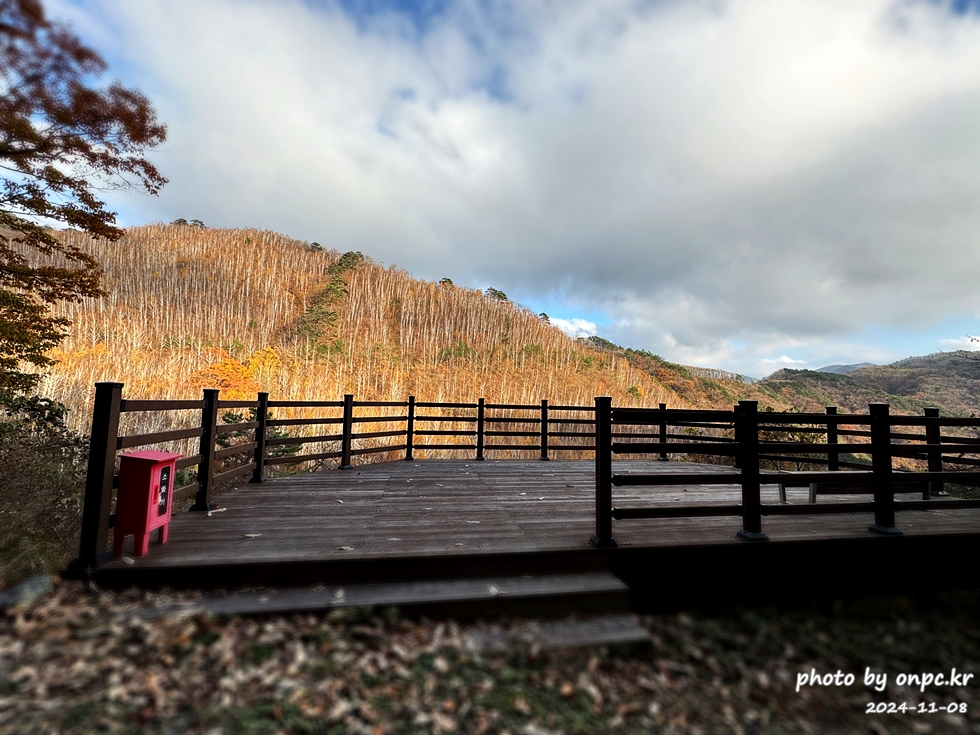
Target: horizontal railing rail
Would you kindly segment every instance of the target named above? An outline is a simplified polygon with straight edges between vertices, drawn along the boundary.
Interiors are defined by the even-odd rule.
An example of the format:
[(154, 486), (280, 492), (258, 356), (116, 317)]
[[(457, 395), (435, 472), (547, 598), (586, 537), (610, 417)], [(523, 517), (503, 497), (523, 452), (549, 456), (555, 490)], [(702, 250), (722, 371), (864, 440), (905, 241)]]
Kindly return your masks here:
[(203, 409), (205, 404), (203, 400), (121, 400), (119, 404), (119, 412), (126, 412), (159, 411), (171, 410)]
[[(737, 516), (743, 520), (737, 535), (752, 542), (769, 539), (762, 527), (762, 517), (819, 514), (873, 514), (872, 531), (889, 535), (901, 534), (894, 522), (897, 511), (955, 510), (980, 508), (980, 499), (946, 500), (945, 483), (980, 486), (980, 471), (948, 470), (943, 464), (980, 467), (980, 457), (963, 457), (969, 454), (980, 455), (980, 438), (941, 434), (943, 427), (980, 431), (980, 419), (939, 417), (938, 409), (926, 409), (924, 416), (891, 416), (887, 404), (869, 404), (869, 414), (838, 414), (836, 407), (828, 407), (826, 413), (760, 413), (755, 401), (742, 401), (729, 412), (676, 409), (644, 409), (612, 408), (610, 398), (596, 398), (596, 492), (596, 531), (590, 542), (598, 546), (615, 546), (611, 520), (694, 517)], [(666, 504), (652, 507), (614, 507), (612, 493), (614, 486), (740, 486), (741, 503)], [(626, 454), (660, 454), (678, 454), (733, 458), (735, 466), (730, 472), (695, 473), (613, 474), (611, 457)], [(659, 441), (623, 442), (620, 427), (641, 425), (659, 426)], [(814, 503), (817, 492), (872, 495), (872, 502)], [(804, 505), (785, 505), (785, 487), (810, 487), (810, 502)], [(781, 504), (762, 504), (760, 488), (764, 485), (779, 485)], [(694, 425), (717, 432), (713, 437), (671, 432), (673, 427)], [(922, 492), (921, 500), (898, 501), (895, 493)], [(917, 466), (894, 467), (894, 461), (915, 462)], [(869, 439), (865, 442), (840, 442), (841, 437)], [(894, 431), (895, 427), (920, 427), (920, 431)], [(796, 470), (779, 469), (787, 463), (796, 463)], [(764, 461), (776, 466), (775, 471), (763, 468)], [(867, 455), (868, 462), (853, 461)]]

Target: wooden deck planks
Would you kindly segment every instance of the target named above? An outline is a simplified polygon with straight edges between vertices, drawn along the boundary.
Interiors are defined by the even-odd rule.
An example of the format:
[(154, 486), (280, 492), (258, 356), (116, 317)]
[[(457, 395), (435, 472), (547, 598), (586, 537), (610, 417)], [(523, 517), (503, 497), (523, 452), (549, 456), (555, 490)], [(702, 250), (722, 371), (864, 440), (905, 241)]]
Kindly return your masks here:
[[(484, 461), (424, 460), (412, 462), (399, 461), (357, 466), (350, 470), (297, 475), (242, 487), (217, 499), (226, 510), (215, 514), (187, 513), (173, 518), (168, 545), (152, 543), (149, 555), (136, 559), (132, 568), (266, 561), (309, 561), (572, 550), (585, 549), (594, 530), (594, 467), (593, 462), (493, 460)], [(740, 524), (739, 517), (613, 521), (613, 534), (621, 547), (648, 547), (732, 544)], [(868, 537), (871, 515), (823, 515), (817, 516), (763, 518), (763, 528), (774, 542), (813, 539)], [(740, 501), (738, 486), (614, 487), (614, 505), (625, 507)], [(980, 511), (939, 511), (897, 513), (897, 526), (908, 534), (980, 532)], [(630, 460), (613, 462), (614, 472), (727, 472), (730, 468), (686, 463)], [(762, 501), (767, 504), (778, 504), (777, 487), (762, 487)], [(821, 496), (821, 502), (868, 500), (863, 496)], [(790, 502), (805, 504), (806, 494), (790, 491)]]

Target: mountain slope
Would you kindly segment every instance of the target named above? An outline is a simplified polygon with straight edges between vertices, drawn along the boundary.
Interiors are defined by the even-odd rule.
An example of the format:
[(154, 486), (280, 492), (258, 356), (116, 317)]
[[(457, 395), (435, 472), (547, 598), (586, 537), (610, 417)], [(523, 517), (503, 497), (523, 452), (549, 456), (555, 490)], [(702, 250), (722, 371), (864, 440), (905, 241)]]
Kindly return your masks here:
[(738, 375), (720, 370), (675, 364), (647, 351), (624, 348), (600, 337), (592, 337), (587, 341), (607, 353), (625, 359), (632, 367), (644, 371), (673, 393), (673, 401), (666, 401), (671, 408), (681, 405), (702, 408), (728, 409), (739, 400), (757, 400), (762, 410), (787, 411), (794, 407), (792, 400), (788, 400), (761, 381), (747, 382)]
[(944, 415), (965, 416), (980, 412), (980, 352), (952, 352), (905, 359), (891, 365), (868, 365), (846, 373), (783, 369), (758, 382), (749, 383), (734, 375), (723, 371), (675, 364), (649, 352), (623, 348), (599, 337), (592, 337), (591, 343), (610, 354), (623, 357), (634, 367), (648, 373), (688, 405), (706, 408), (726, 408), (741, 399), (757, 400), (761, 410), (785, 411), (790, 410), (823, 412), (827, 406), (837, 406), (841, 411), (867, 413), (869, 403), (890, 403), (894, 412), (919, 415), (926, 406), (939, 406)]
[(870, 366), (842, 375), (804, 371), (782, 370), (763, 381), (787, 396), (795, 395), (828, 401), (853, 408), (863, 406), (872, 401), (892, 403), (895, 409), (919, 413), (924, 406), (939, 406), (946, 414), (966, 416), (980, 411), (980, 352), (958, 351), (904, 359), (890, 365)]
[(474, 290), (425, 282), (394, 268), (385, 268), (354, 252), (342, 255), (270, 232), (156, 225), (132, 229), (117, 243), (98, 242), (70, 231), (60, 235), (93, 254), (104, 265), (107, 298), (65, 305), (58, 312), (72, 320), (71, 336), (51, 354), (59, 363), (44, 377), (41, 392), (70, 406), (72, 426), (86, 428), (95, 381), (123, 381), (128, 397), (173, 398), (197, 395), (201, 387), (221, 387), (225, 398), (246, 397), (265, 389), (276, 399), (301, 398), (335, 399), (352, 392), (361, 400), (403, 400), (410, 394), (427, 401), (470, 401), (482, 396), (491, 402), (532, 403), (548, 397), (553, 403), (590, 405), (595, 395), (611, 395), (619, 405), (678, 404), (678, 398), (655, 379), (622, 359), (572, 339), (527, 309)]

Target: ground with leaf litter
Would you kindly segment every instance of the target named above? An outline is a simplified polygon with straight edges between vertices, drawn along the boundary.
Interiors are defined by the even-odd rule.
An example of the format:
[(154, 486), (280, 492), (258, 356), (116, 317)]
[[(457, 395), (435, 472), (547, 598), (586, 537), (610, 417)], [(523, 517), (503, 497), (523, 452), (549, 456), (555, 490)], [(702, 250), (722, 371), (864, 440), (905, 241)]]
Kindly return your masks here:
[[(523, 637), (535, 621), (510, 620), (462, 625), (449, 621), (412, 621), (392, 611), (346, 610), (324, 615), (210, 618), (201, 614), (155, 616), (153, 611), (187, 599), (179, 594), (93, 591), (76, 582), (63, 582), (44, 598), (0, 614), (0, 733), (367, 733), (508, 733), (512, 735), (608, 733), (980, 733), (980, 685), (975, 681), (955, 687), (898, 687), (898, 674), (950, 671), (980, 673), (980, 629), (976, 595), (942, 597), (929, 613), (918, 611), (905, 599), (840, 607), (830, 617), (811, 611), (739, 610), (715, 615), (642, 616), (639, 621), (651, 633), (649, 646), (544, 649)], [(942, 712), (865, 714), (869, 702), (934, 703)], [(854, 686), (796, 686), (800, 673), (855, 673)], [(867, 667), (889, 675), (888, 687), (878, 694), (860, 682)]]

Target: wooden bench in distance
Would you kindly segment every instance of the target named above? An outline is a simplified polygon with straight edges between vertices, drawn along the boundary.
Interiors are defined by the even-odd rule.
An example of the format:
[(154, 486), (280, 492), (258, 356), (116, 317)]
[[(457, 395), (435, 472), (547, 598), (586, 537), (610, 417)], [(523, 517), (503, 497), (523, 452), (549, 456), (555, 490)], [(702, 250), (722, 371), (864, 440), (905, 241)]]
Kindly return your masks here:
[[(817, 495), (824, 494), (851, 495), (856, 494), (873, 494), (870, 478), (851, 482), (815, 483), (795, 482), (789, 478), (784, 482), (779, 483), (779, 499), (781, 504), (787, 504), (786, 487), (809, 487), (808, 503), (812, 504), (816, 503)], [(928, 483), (923, 481), (903, 480), (897, 478), (893, 480), (895, 491), (924, 493)]]

